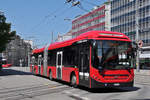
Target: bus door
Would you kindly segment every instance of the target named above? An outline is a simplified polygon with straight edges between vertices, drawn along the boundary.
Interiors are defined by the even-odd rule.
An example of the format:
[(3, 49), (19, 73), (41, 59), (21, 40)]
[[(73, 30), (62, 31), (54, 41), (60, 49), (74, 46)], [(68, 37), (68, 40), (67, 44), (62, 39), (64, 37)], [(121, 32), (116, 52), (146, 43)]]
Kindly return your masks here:
[(59, 52), (57, 52), (56, 65), (56, 71), (57, 79), (62, 79), (62, 60), (63, 52), (61, 51)]
[(39, 55), (38, 58), (38, 73), (41, 74), (41, 67), (42, 59), (42, 55)]
[(33, 55), (31, 59), (33, 60), (31, 60), (31, 64), (32, 74), (34, 71), (35, 59), (35, 57)]
[(84, 51), (80, 51), (80, 57), (79, 60), (80, 58), (79, 64), (80, 68), (79, 66), (79, 84), (89, 87), (89, 58), (88, 49), (84, 48), (85, 49), (81, 49)]

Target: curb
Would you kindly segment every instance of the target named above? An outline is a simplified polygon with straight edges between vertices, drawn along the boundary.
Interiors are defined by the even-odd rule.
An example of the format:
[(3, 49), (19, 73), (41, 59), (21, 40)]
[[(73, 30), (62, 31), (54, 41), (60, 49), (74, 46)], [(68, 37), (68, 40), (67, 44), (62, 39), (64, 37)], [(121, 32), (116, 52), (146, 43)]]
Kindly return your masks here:
[(134, 71), (135, 75), (143, 75), (150, 76), (150, 70), (140, 70), (138, 73), (135, 69)]

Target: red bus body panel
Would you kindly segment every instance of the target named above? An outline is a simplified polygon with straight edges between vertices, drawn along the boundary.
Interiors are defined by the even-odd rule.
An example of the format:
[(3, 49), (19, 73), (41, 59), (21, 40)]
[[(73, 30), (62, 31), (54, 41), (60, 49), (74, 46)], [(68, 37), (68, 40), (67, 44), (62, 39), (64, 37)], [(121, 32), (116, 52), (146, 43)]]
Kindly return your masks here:
[(44, 70), (43, 65), (41, 65), (41, 72), (40, 70), (41, 74), (42, 76), (43, 74), (43, 68)]
[(130, 71), (126, 70), (105, 70), (101, 72), (100, 72), (96, 69), (92, 67), (91, 68), (90, 75), (92, 79), (93, 79), (99, 82), (104, 83), (118, 83), (125, 82), (129, 82), (133, 81), (134, 77), (134, 70), (132, 69), (128, 70)]
[(32, 66), (32, 64), (30, 64), (30, 72), (32, 72), (33, 71)]
[(66, 67), (62, 67), (62, 80), (65, 81), (70, 82), (71, 80), (70, 81), (71, 75), (71, 73), (74, 72), (76, 76), (77, 80), (77, 84), (79, 84), (79, 73), (78, 68)]
[(11, 67), (13, 65), (11, 64), (5, 64), (1, 66), (4, 68)]
[(36, 64), (34, 67), (35, 74), (38, 74), (38, 66)]

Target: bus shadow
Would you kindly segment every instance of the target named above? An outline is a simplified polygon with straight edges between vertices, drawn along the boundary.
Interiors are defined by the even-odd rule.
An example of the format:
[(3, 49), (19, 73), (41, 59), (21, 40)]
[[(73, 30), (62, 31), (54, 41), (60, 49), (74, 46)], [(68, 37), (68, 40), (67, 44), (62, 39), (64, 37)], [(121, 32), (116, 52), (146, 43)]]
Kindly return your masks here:
[[(90, 92), (91, 93), (115, 93), (126, 92), (130, 92), (137, 91), (141, 88), (137, 87), (127, 87), (113, 88), (98, 88), (92, 89), (82, 86), (77, 86), (76, 88), (81, 90)], [(70, 83), (63, 81), (55, 79), (52, 80), (56, 82), (57, 82), (63, 85), (67, 85), (71, 87), (72, 87), (70, 84)], [(49, 78), (44, 76), (38, 75), (36, 75), (36, 76), (49, 79)]]
[(71, 87), (70, 83), (66, 82), (61, 80), (55, 79), (50, 80), (48, 77), (40, 75), (35, 75), (42, 78), (46, 78), (51, 81), (57, 82), (63, 85), (67, 85)]
[(21, 71), (10, 69), (2, 69), (0, 72), (0, 76), (4, 76), (17, 75), (32, 75), (32, 73), (31, 72), (27, 72)]
[(116, 88), (102, 88), (90, 89), (82, 86), (78, 86), (79, 89), (87, 91), (93, 93), (114, 93), (127, 92), (131, 92), (136, 91), (140, 89), (139, 87), (130, 87)]
[[(90, 92), (91, 93), (115, 93), (126, 92), (130, 92), (137, 91), (141, 88), (137, 87), (129, 87), (115, 88), (100, 88), (92, 89), (82, 86), (77, 86), (76, 88), (81, 90)], [(55, 80), (52, 81), (58, 82), (64, 85), (67, 85), (71, 87), (70, 83), (58, 80), (53, 79)]]

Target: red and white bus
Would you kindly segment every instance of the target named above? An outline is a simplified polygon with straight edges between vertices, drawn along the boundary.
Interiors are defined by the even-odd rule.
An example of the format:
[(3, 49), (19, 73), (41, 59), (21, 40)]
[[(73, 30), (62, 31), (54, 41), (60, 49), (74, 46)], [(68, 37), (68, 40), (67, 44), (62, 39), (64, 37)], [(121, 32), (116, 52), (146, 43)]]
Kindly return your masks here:
[(5, 68), (13, 66), (11, 65), (13, 64), (8, 64), (7, 59), (2, 59), (2, 67)]
[(0, 60), (0, 70), (1, 72), (2, 68), (7, 68), (12, 66), (12, 64), (8, 64), (7, 61), (7, 59), (1, 57)]
[(31, 64), (30, 68), (31, 70), (34, 74), (38, 74), (49, 77), (52, 81), (52, 79), (56, 79), (64, 81), (71, 83), (71, 85), (75, 86), (80, 85), (90, 88), (109, 87), (132, 87), (134, 83), (134, 71), (133, 69), (135, 65), (134, 62), (134, 51), (131, 44), (131, 40), (125, 35), (122, 33), (106, 31), (90, 31), (86, 33), (84, 33), (75, 38), (63, 42), (59, 42), (55, 43), (43, 48), (34, 50), (31, 56)]

